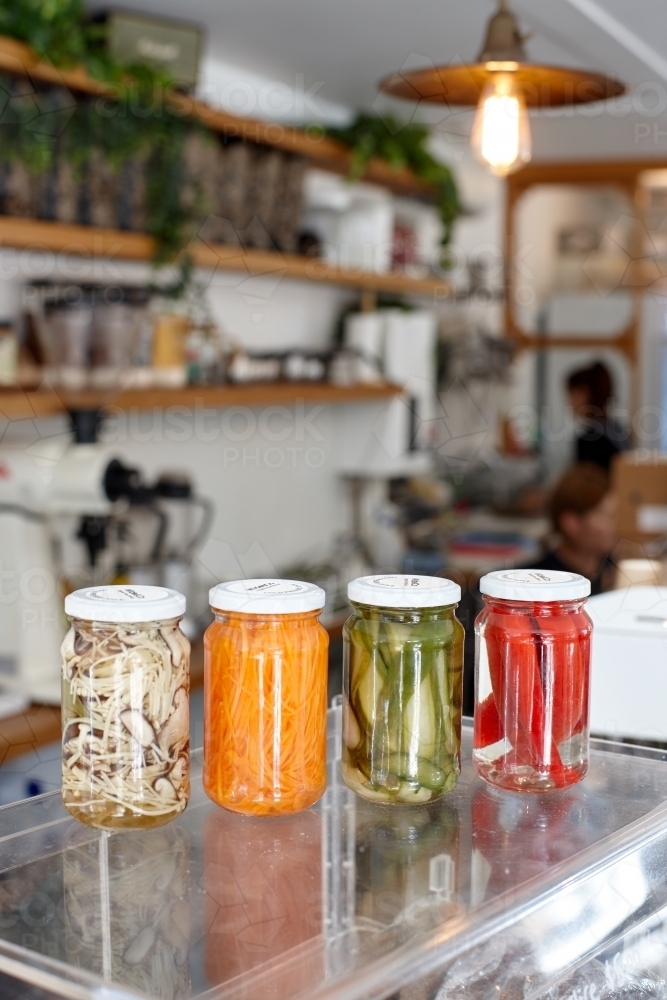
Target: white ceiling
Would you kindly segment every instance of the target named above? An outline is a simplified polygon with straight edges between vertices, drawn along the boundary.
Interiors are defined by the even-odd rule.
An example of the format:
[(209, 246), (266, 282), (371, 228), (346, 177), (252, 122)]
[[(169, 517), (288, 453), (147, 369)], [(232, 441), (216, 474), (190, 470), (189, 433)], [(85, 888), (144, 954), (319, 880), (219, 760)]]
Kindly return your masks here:
[[(295, 87), (313, 88), (319, 99), (352, 108), (385, 108), (385, 98), (378, 99), (376, 83), (383, 76), (401, 67), (431, 62), (470, 61), (478, 52), (486, 20), (496, 6), (492, 0), (192, 0), (186, 5), (180, 0), (132, 0), (132, 7), (155, 14), (196, 21), (206, 29), (208, 58)], [(657, 156), (667, 148), (665, 115), (652, 113), (661, 86), (667, 99), (667, 15), (664, 0), (512, 0), (512, 5), (531, 38), (527, 45), (530, 59), (606, 71), (622, 79), (631, 87), (631, 97), (591, 118), (580, 114), (534, 120), (535, 145), (540, 156), (561, 156), (565, 139), (568, 154), (590, 155), (587, 148), (594, 139), (595, 149), (608, 155)], [(441, 130), (468, 132), (470, 115), (439, 113), (435, 116)], [(412, 109), (400, 101), (395, 107), (406, 116)], [(651, 126), (648, 134), (636, 129), (637, 124)], [(90, 9), (107, 6), (95, 0)]]

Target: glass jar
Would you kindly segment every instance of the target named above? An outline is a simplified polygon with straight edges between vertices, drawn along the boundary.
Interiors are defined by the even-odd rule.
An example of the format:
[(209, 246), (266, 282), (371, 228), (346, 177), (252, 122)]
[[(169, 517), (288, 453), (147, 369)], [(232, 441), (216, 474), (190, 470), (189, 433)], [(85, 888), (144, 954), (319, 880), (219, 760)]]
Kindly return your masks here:
[(461, 595), (460, 587), (451, 581), (433, 577), (392, 575), (358, 578), (348, 586), (348, 596), (355, 610), (344, 626), (342, 775), (347, 785), (363, 797), (374, 801), (417, 803), (431, 801), (456, 785), (460, 772), (460, 751), (464, 629), (454, 614)]
[(584, 608), (591, 582), (578, 574), (558, 571), (512, 570), (489, 573), (479, 583), (485, 606), (476, 621), (476, 658), (473, 763), (480, 776), (496, 787), (517, 791), (539, 791), (564, 788), (580, 780), (587, 771), (589, 744), (589, 693), (591, 621)]
[(320, 798), (326, 788), (326, 726), (328, 662), (328, 634), (318, 621), (326, 596), (320, 587), (295, 581), (273, 580), (249, 580), (217, 585), (210, 592), (210, 603), (216, 619), (205, 633), (204, 790), (215, 803), (236, 812), (256, 815), (293, 813), (309, 807)]
[(189, 642), (179, 627), (186, 606), (185, 597), (175, 591), (151, 586), (110, 586), (80, 590), (67, 596), (64, 606), (72, 625), (62, 644), (62, 799), (70, 814), (92, 827), (132, 829), (154, 827), (170, 821), (185, 809), (189, 796)]

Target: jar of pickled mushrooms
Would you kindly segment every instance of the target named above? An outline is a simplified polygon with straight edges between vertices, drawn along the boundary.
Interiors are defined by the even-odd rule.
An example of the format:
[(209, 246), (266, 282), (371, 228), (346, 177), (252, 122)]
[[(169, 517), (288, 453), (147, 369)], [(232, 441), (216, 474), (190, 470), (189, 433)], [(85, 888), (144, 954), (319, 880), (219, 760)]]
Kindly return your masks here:
[(67, 811), (87, 825), (103, 828), (143, 829), (163, 825), (184, 811), (189, 797), (189, 642), (179, 627), (186, 608), (185, 596), (166, 588), (138, 585), (91, 587), (66, 596), (65, 609), (72, 625), (62, 644), (62, 798)]

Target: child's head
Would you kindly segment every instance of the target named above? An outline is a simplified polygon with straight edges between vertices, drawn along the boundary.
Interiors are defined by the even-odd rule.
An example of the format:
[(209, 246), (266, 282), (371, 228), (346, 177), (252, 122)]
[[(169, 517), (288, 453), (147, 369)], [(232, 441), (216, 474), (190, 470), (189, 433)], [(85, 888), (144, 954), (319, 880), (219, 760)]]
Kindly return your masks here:
[(590, 463), (578, 463), (566, 471), (556, 485), (551, 496), (549, 508), (553, 527), (568, 545), (588, 555), (603, 557), (613, 550), (617, 541), (615, 521), (616, 499), (610, 491), (608, 477), (600, 467)]
[(611, 374), (606, 366), (600, 362), (596, 362), (588, 367), (577, 370), (571, 373), (567, 380), (567, 391), (571, 407), (576, 414), (583, 417), (600, 417), (606, 414), (609, 402), (613, 395), (613, 386)]

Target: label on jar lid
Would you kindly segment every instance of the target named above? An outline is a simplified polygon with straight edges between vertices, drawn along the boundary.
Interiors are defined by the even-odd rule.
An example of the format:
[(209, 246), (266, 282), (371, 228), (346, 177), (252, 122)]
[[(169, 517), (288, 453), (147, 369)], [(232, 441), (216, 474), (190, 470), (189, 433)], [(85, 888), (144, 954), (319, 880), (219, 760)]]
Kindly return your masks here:
[(135, 587), (123, 585), (125, 586), (107, 586), (100, 588), (92, 588), (87, 591), (87, 599), (94, 600), (120, 602), (129, 601), (162, 600), (168, 597), (169, 592), (163, 588), (147, 586)]
[(361, 577), (348, 584), (348, 598), (358, 603), (394, 608), (419, 608), (449, 606), (458, 603), (461, 597), (461, 590), (459, 585), (448, 579), (410, 574), (393, 574)]
[(547, 601), (563, 601), (581, 599), (589, 596), (591, 588), (590, 580), (579, 574), (565, 571), (533, 569), (498, 570), (482, 577), (479, 584), (480, 592), (484, 595), (501, 599), (536, 602)]
[(301, 613), (323, 609), (326, 597), (324, 590), (316, 585), (299, 581), (272, 579), (257, 579), (220, 583), (209, 591), (209, 603), (214, 610), (227, 611), (235, 611), (251, 614), (278, 614)]
[(65, 597), (65, 611), (68, 616), (87, 620), (111, 623), (131, 623), (167, 620), (183, 616), (186, 609), (186, 598), (177, 591), (166, 588), (142, 585), (125, 585), (84, 588)]

